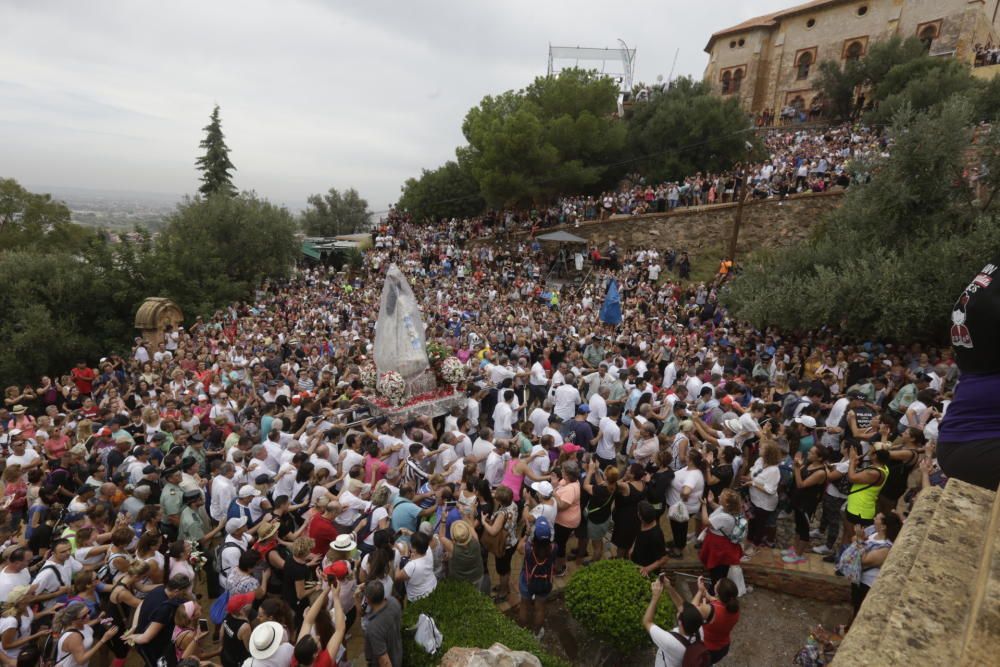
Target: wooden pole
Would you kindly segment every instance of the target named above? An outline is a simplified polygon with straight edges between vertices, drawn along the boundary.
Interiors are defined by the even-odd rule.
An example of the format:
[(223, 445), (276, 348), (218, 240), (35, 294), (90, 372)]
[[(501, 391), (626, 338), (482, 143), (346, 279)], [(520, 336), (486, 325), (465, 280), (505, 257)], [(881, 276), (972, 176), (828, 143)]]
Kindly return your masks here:
[(747, 181), (748, 179), (748, 171), (744, 165), (742, 172), (743, 176), (733, 226), (732, 233), (729, 245), (728, 259), (735, 265), (736, 252), (744, 205), (749, 190)]

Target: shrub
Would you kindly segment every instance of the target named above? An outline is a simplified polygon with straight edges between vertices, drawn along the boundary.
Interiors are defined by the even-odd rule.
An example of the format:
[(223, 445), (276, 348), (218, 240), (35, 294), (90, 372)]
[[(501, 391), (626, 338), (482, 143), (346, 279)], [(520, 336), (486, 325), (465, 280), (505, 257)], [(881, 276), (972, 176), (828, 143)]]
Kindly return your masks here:
[[(565, 590), (565, 602), (573, 618), (589, 632), (607, 642), (623, 652), (628, 653), (645, 644), (647, 634), (642, 625), (642, 618), (651, 597), (650, 581), (641, 575), (637, 566), (629, 561), (616, 559), (601, 561), (579, 570), (572, 577)], [(664, 593), (660, 600), (655, 619), (658, 625), (668, 628), (673, 627), (676, 613), (668, 595)]]
[(439, 664), (442, 656), (452, 647), (487, 648), (498, 642), (513, 650), (530, 652), (538, 657), (544, 667), (566, 667), (566, 663), (544, 651), (531, 633), (523, 629), (497, 609), (493, 602), (466, 582), (445, 579), (438, 582), (436, 589), (430, 596), (407, 606), (403, 616), (403, 624), (405, 628), (415, 627), (420, 613), (425, 613), (433, 618), (443, 636), (442, 646), (435, 655), (428, 654), (414, 640), (413, 633), (404, 631), (404, 658), (403, 663), (405, 667), (429, 667)]

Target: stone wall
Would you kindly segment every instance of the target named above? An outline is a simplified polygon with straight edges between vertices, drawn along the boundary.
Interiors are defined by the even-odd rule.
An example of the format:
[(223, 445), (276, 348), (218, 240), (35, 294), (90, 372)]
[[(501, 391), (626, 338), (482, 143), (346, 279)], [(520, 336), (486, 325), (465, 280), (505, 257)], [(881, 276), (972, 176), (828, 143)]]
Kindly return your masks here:
[[(635, 216), (616, 216), (607, 221), (594, 221), (543, 230), (564, 229), (602, 247), (611, 239), (621, 247), (671, 248), (689, 252), (693, 258), (710, 253), (721, 253), (727, 250), (737, 207), (736, 203), (680, 209), (676, 213)], [(773, 200), (750, 201), (745, 203), (737, 253), (738, 258), (756, 249), (792, 245), (806, 239), (825, 213), (838, 206), (843, 198), (843, 191), (832, 191), (827, 193), (797, 195), (783, 201)], [(710, 255), (706, 259), (719, 259)]]

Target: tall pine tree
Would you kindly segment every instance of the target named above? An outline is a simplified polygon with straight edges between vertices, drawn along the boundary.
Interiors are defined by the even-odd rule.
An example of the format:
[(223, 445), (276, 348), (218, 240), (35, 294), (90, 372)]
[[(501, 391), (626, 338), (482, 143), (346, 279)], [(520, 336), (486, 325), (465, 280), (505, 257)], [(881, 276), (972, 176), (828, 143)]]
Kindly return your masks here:
[(206, 196), (217, 194), (232, 196), (236, 194), (236, 189), (233, 185), (231, 173), (235, 168), (229, 157), (229, 149), (224, 140), (219, 113), (219, 106), (216, 104), (211, 115), (209, 125), (203, 128), (206, 134), (199, 146), (205, 150), (205, 154), (196, 160), (196, 165), (202, 173), (199, 191)]

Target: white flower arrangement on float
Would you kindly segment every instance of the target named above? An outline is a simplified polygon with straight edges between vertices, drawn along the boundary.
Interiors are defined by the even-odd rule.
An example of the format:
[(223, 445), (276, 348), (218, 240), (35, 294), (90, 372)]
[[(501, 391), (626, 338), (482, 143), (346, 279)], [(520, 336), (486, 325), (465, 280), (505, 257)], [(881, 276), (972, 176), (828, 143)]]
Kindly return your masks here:
[(457, 357), (451, 356), (443, 360), (441, 367), (441, 374), (444, 380), (451, 384), (456, 384), (466, 379), (468, 369), (466, 365), (461, 362)]
[(406, 383), (402, 376), (397, 371), (388, 371), (379, 375), (377, 382), (377, 391), (394, 405), (401, 406), (404, 400), (407, 388)]
[(369, 363), (360, 367), (359, 372), (361, 383), (367, 388), (375, 388), (378, 380), (378, 374), (374, 364)]

